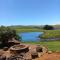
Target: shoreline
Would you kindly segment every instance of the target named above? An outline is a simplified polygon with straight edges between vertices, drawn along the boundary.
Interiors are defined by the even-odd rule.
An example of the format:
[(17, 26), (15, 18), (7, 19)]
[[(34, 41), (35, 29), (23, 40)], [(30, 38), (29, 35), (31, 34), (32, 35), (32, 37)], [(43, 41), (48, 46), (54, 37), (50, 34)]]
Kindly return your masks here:
[(60, 41), (60, 38), (52, 38), (44, 39), (42, 37), (40, 41)]

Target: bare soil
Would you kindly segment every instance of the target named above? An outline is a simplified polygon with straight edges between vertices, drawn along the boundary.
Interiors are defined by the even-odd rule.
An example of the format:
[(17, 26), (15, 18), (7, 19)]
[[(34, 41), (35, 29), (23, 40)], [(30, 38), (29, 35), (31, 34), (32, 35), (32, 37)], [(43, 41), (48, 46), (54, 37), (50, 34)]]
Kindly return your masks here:
[(50, 54), (46, 53), (42, 56), (41, 57), (36, 59), (37, 60), (60, 60), (60, 52), (58, 53), (55, 52), (55, 53)]

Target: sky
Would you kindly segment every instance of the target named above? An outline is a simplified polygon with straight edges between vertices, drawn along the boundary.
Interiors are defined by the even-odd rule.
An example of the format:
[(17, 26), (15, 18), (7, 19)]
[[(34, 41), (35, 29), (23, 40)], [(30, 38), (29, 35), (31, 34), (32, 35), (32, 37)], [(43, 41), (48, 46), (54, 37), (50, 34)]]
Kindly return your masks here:
[(60, 0), (0, 0), (0, 25), (7, 25), (5, 26), (12, 25), (46, 25), (47, 24), (51, 25), (52, 23), (52, 25), (56, 24), (60, 24)]

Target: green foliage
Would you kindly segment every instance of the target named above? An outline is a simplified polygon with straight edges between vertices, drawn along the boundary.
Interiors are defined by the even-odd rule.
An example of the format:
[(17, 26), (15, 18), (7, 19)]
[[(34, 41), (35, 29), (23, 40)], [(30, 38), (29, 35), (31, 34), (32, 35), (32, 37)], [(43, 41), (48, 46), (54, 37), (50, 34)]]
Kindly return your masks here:
[(12, 38), (16, 38), (14, 39), (19, 40), (19, 36), (17, 35), (15, 30), (13, 30), (8, 27), (1, 26), (0, 29), (0, 43), (1, 41), (3, 45), (4, 44), (8, 43), (9, 40), (12, 40)]
[(20, 36), (17, 34), (16, 33), (15, 39), (21, 41), (22, 40)]
[(53, 30), (54, 28), (54, 27), (49, 25), (45, 25), (43, 28), (43, 29), (48, 30)]

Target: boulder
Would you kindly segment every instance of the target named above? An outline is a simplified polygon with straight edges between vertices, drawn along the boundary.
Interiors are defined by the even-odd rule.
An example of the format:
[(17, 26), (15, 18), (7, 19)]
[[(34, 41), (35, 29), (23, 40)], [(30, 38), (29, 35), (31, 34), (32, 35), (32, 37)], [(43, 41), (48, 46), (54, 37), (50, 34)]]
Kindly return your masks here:
[(37, 46), (36, 49), (37, 52), (43, 52), (43, 48), (41, 46)]
[(48, 51), (48, 54), (52, 54), (52, 51)]
[(34, 59), (38, 57), (38, 52), (32, 52), (31, 55), (32, 59)]
[(0, 56), (0, 60), (6, 60), (6, 56)]
[(29, 51), (29, 47), (27, 45), (23, 45), (20, 44), (16, 45), (15, 45), (10, 48), (10, 53), (17, 54), (24, 52), (25, 52), (25, 53)]
[(3, 50), (6, 51), (8, 50), (8, 47), (4, 47)]
[(12, 56), (7, 59), (8, 60), (24, 60), (22, 56)]

